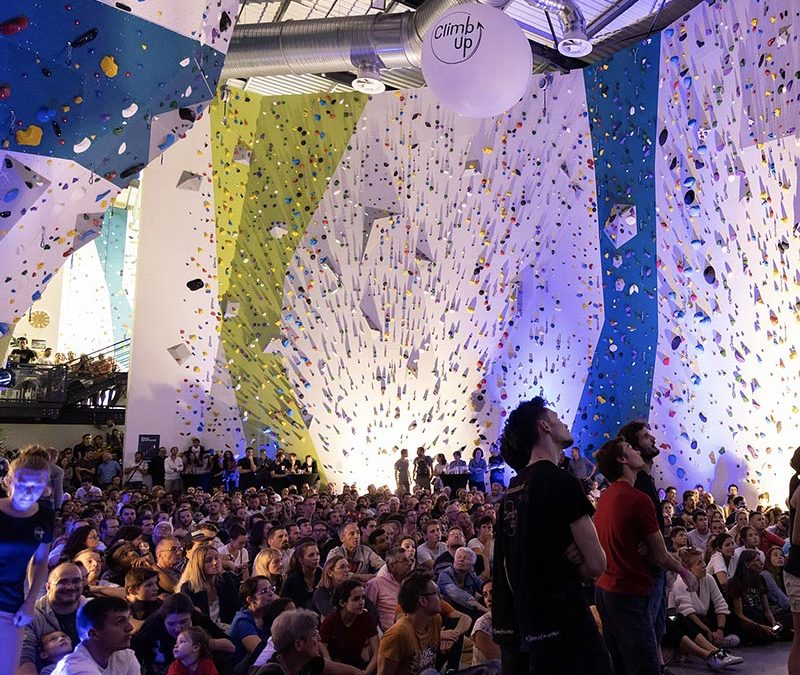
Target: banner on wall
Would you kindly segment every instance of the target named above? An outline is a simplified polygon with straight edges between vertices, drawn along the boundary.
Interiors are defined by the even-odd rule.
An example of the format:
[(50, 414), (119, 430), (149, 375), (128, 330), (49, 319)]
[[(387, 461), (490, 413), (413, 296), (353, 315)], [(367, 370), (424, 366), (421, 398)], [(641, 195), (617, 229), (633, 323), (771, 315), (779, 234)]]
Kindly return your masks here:
[(140, 434), (138, 438), (138, 452), (140, 452), (145, 460), (149, 460), (157, 456), (160, 445), (160, 435), (156, 434)]

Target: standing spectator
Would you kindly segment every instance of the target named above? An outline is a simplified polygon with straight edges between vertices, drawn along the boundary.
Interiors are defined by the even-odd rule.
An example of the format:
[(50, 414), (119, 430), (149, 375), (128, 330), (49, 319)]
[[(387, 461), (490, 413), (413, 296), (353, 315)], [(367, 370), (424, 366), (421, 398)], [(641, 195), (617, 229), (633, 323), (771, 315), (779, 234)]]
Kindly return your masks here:
[(258, 469), (258, 465), (254, 455), (254, 447), (247, 447), (245, 450), (245, 456), (239, 459), (237, 463), (240, 477), (240, 488), (244, 491), (251, 487), (257, 487), (256, 482), (256, 473)]
[(102, 489), (108, 489), (115, 477), (121, 476), (122, 468), (120, 464), (112, 456), (110, 452), (104, 452), (102, 455), (102, 460), (97, 467), (97, 479)]
[(125, 479), (124, 485), (133, 490), (141, 490), (145, 485), (145, 476), (148, 475), (148, 463), (143, 457), (140, 451), (135, 451), (134, 461), (132, 465), (124, 469)]
[(167, 451), (165, 447), (160, 447), (156, 456), (149, 460), (149, 464), (148, 468), (151, 478), (153, 486), (165, 486), (165, 465), (167, 457)]
[(431, 458), (425, 454), (425, 447), (417, 447), (417, 455), (414, 460), (413, 467), (413, 478), (415, 482), (415, 488), (428, 490), (430, 489), (432, 474), (432, 467), (433, 463)]
[(28, 342), (26, 337), (19, 337), (17, 341), (16, 347), (11, 351), (10, 356), (11, 360), (12, 360), (19, 364), (28, 364), (33, 363), (36, 359), (36, 353), (28, 347)]
[[(505, 460), (517, 473), (501, 503), (497, 521), (500, 525), (495, 547), (493, 586), (493, 638), (501, 648), (504, 672), (582, 675), (610, 675), (612, 671), (610, 660), (586, 600), (581, 580), (595, 577), (604, 572), (606, 561), (591, 519), (594, 510), (574, 477), (557, 467), (564, 449), (573, 445), (572, 435), (557, 413), (546, 407), (543, 398), (537, 397), (519, 405), (508, 417), (501, 440), (501, 449)], [(573, 553), (574, 565), (569, 561), (568, 552)]]
[(462, 458), (461, 451), (455, 451), (453, 455), (453, 460), (448, 465), (446, 473), (452, 475), (456, 475), (469, 474), (469, 469), (467, 463)]
[(504, 488), (506, 484), (505, 478), (506, 468), (506, 463), (501, 454), (499, 446), (493, 445), (490, 450), (490, 456), (488, 462), (490, 488), (497, 483)]
[(485, 477), (487, 466), (486, 462), (483, 458), (483, 452), (480, 448), (476, 448), (473, 452), (472, 458), (469, 463), (468, 467), (470, 476), (470, 487), (474, 490), (476, 489), (484, 493), (486, 492)]
[(104, 597), (91, 600), (78, 611), (76, 624), (81, 641), (73, 653), (63, 658), (53, 671), (53, 675), (140, 675), (141, 669), (133, 651), (129, 648), (133, 631), (133, 627), (130, 621), (130, 612), (126, 601), (118, 597)]
[[(54, 518), (52, 510), (47, 503), (38, 501), (49, 483), (50, 456), (42, 447), (33, 445), (23, 448), (19, 456), (11, 462), (5, 480), (8, 496), (0, 499), (0, 641), (9, 664), (18, 664), (23, 642), (23, 632), (35, 617), (35, 605), (39, 592), (47, 577), (48, 551), (53, 538)], [(26, 595), (26, 576), (30, 566), (30, 588)]]
[(410, 492), (410, 484), (409, 469), (408, 450), (404, 447), (400, 452), (400, 458), (395, 462), (394, 469), (396, 485), (398, 494), (402, 494), (405, 492)]
[(164, 466), (164, 478), (165, 482), (164, 486), (167, 493), (181, 492), (182, 488), (182, 484), (181, 475), (184, 470), (184, 463), (182, 459), (179, 455), (179, 451), (177, 447), (170, 448), (170, 455), (165, 459)]
[(49, 458), (49, 496), (52, 507), (55, 511), (62, 506), (64, 488), (65, 472), (57, 463), (59, 453), (57, 449), (50, 447), (47, 451)]
[(595, 518), (598, 536), (607, 557), (607, 567), (596, 583), (596, 600), (603, 627), (603, 635), (618, 672), (641, 673), (658, 673), (660, 669), (660, 652), (653, 621), (649, 611), (649, 599), (653, 578), (645, 558), (638, 551), (640, 544), (645, 543), (656, 564), (680, 575), (690, 592), (697, 589), (697, 579), (666, 550), (653, 503), (649, 497), (634, 487), (637, 472), (644, 468), (644, 458), (627, 441), (617, 438), (604, 444), (595, 455), (599, 470), (612, 484), (600, 497)]
[(106, 436), (106, 442), (108, 447), (119, 456), (122, 454), (124, 445), (124, 437), (120, 429), (115, 427)]
[(784, 570), (784, 580), (787, 596), (789, 597), (793, 623), (793, 639), (788, 660), (788, 675), (800, 675), (800, 520), (797, 516), (797, 511), (800, 504), (800, 446), (794, 452), (789, 463), (793, 473), (789, 485), (789, 540), (790, 544), (788, 557)]
[(425, 572), (413, 572), (401, 585), (398, 599), (403, 615), (395, 624), (384, 633), (379, 645), (378, 672), (382, 675), (408, 674), (418, 675), (429, 668), (434, 668), (442, 630), (441, 603), (440, 593), (430, 574)]
[(585, 488), (589, 480), (595, 475), (597, 468), (591, 461), (582, 455), (579, 448), (573, 447), (570, 451), (571, 459), (569, 459), (567, 467), (569, 472), (580, 481), (581, 485)]

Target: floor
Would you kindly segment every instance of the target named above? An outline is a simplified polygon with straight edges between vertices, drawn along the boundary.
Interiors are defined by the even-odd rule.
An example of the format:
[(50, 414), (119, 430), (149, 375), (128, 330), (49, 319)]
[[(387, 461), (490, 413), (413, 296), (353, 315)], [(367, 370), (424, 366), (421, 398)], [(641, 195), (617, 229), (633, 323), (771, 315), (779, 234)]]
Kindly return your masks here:
[[(745, 659), (744, 664), (721, 671), (725, 673), (739, 673), (743, 675), (785, 675), (787, 671), (787, 662), (790, 644), (782, 642), (764, 647), (755, 647), (731, 649), (732, 653)], [(690, 659), (681, 664), (674, 662), (668, 666), (670, 672), (676, 675), (695, 675), (700, 672), (709, 673), (704, 663), (694, 659)]]

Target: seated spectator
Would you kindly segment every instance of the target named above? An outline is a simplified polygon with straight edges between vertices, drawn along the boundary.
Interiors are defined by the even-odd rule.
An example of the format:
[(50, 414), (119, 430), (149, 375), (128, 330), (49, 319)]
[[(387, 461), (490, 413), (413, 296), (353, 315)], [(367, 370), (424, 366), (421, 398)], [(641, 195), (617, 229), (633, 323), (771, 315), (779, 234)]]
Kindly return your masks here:
[(195, 607), (210, 618), (214, 623), (223, 627), (227, 627), (240, 607), (238, 591), (239, 583), (235, 575), (222, 569), (219, 555), (213, 547), (207, 544), (201, 544), (193, 550), (178, 585), (178, 590), (190, 597)]
[(386, 631), (394, 624), (396, 616), (396, 610), (401, 583), (413, 571), (413, 565), (406, 551), (400, 547), (391, 549), (387, 555), (386, 565), (380, 569), (377, 575), (366, 584), (366, 598), (373, 603), (377, 611), (380, 626), (382, 631)]
[(266, 577), (255, 575), (245, 580), (241, 585), (239, 593), (243, 606), (236, 614), (227, 633), (236, 648), (234, 659), (237, 664), (248, 655), (253, 653), (269, 636), (269, 632), (265, 628), (264, 613), (266, 608), (276, 599), (275, 588)]
[(424, 542), (417, 547), (417, 563), (428, 568), (429, 571), (433, 570), (435, 559), (447, 551), (447, 544), (441, 540), (441, 527), (438, 521), (430, 521), (425, 525), (424, 530), (425, 537)]
[(735, 568), (736, 560), (734, 556), (735, 547), (733, 537), (728, 534), (720, 534), (713, 538), (710, 543), (713, 551), (708, 564), (708, 573), (712, 575), (719, 585), (722, 590), (726, 591), (728, 582), (735, 572)]
[(106, 557), (107, 571), (103, 576), (104, 580), (120, 586), (124, 586), (125, 577), (129, 570), (135, 567), (151, 565), (152, 559), (149, 554), (149, 550), (146, 551), (139, 547), (140, 542), (121, 539), (110, 548)]
[(126, 574), (124, 590), (126, 599), (129, 604), (131, 612), (131, 622), (134, 632), (138, 631), (144, 621), (157, 611), (162, 603), (158, 596), (159, 589), (158, 582), (158, 572), (148, 567), (137, 567), (132, 569)]
[(142, 675), (165, 675), (174, 658), (173, 650), (178, 636), (182, 631), (194, 625), (202, 627), (210, 636), (210, 646), (215, 663), (227, 666), (228, 656), (233, 654), (235, 650), (233, 643), (229, 640), (223, 631), (206, 616), (195, 610), (190, 599), (182, 593), (176, 593), (166, 598), (160, 609), (145, 621), (138, 632), (133, 636), (132, 645), (142, 669)]
[(313, 594), (322, 577), (322, 571), (319, 566), (320, 556), (316, 543), (312, 538), (299, 542), (292, 556), (288, 574), (281, 590), (281, 595), (292, 599), (296, 607), (305, 609), (310, 607)]
[(757, 550), (743, 550), (739, 557), (735, 574), (728, 583), (728, 593), (737, 621), (737, 631), (745, 642), (754, 643), (763, 643), (773, 641), (777, 636), (777, 632), (773, 630), (776, 621), (769, 604), (766, 585), (761, 575), (764, 568), (764, 563)]
[(74, 529), (65, 543), (59, 558), (59, 563), (72, 561), (77, 554), (86, 549), (97, 550), (101, 543), (100, 538), (95, 528), (90, 525), (83, 525)]
[(168, 675), (220, 675), (211, 656), (209, 636), (202, 628), (193, 626), (184, 630), (178, 635), (173, 652), (174, 660), (168, 669)]
[(298, 675), (302, 672), (316, 673), (321, 672), (324, 666), (323, 659), (320, 653), (320, 634), (318, 628), (318, 618), (315, 613), (302, 609), (293, 609), (283, 612), (275, 619), (271, 629), (271, 637), (275, 652), (269, 662), (258, 670), (255, 675)]
[(679, 577), (675, 582), (670, 600), (670, 607), (676, 609), (676, 616), (668, 624), (665, 644), (706, 661), (709, 668), (716, 670), (742, 662), (741, 658), (729, 655), (724, 649), (739, 645), (739, 638), (732, 634), (724, 635), (730, 628), (727, 624), (730, 611), (714, 579), (706, 574), (706, 567), (702, 551), (692, 548), (684, 548), (679, 551), (680, 561), (693, 575), (697, 581), (697, 590), (689, 591), (684, 579)]
[[(369, 535), (368, 541), (369, 545), (366, 550), (372, 551), (377, 559), (381, 560), (381, 567), (386, 554), (391, 546), (391, 538), (389, 532), (390, 527), (379, 526)], [(373, 575), (367, 575), (371, 577)], [(387, 526), (390, 524), (386, 523)]]
[(791, 624), (790, 602), (786, 592), (784, 581), (783, 572), (786, 560), (781, 547), (774, 546), (767, 552), (765, 568), (761, 573), (767, 588), (770, 607), (777, 621), (788, 628)]
[(494, 520), (489, 516), (484, 516), (479, 520), (478, 525), (479, 529), (478, 536), (469, 540), (468, 546), (482, 559), (484, 570), (481, 576), (484, 580), (490, 578), (494, 555)]
[(94, 598), (78, 610), (76, 622), (77, 630), (81, 640), (73, 652), (62, 659), (53, 671), (54, 675), (139, 675), (140, 667), (133, 652), (130, 648), (132, 628), (128, 606), (124, 599), (113, 597)]
[(441, 604), (439, 590), (428, 572), (413, 572), (402, 582), (398, 599), (404, 615), (390, 628), (384, 633), (379, 645), (378, 672), (382, 675), (393, 675), (397, 673), (407, 673), (417, 675), (429, 668), (435, 668), (437, 650), (439, 646), (442, 629)]
[[(448, 529), (446, 544), (447, 550), (435, 559), (433, 570), (434, 574), (438, 576), (441, 571), (453, 564), (455, 552), (460, 548), (466, 546), (463, 530), (457, 526), (453, 526)], [(482, 559), (478, 558), (475, 563), (474, 568), (475, 573), (480, 576), (484, 571)]]
[(174, 537), (165, 537), (156, 544), (155, 551), (155, 564), (154, 568), (158, 574), (158, 585), (161, 593), (168, 594), (176, 592), (185, 561), (184, 550), (179, 540)]
[(336, 662), (350, 665), (367, 674), (372, 675), (377, 667), (378, 636), (376, 622), (365, 609), (365, 596), (363, 584), (355, 579), (349, 579), (337, 586), (332, 600), (337, 609), (323, 620), (320, 629), (322, 653), (326, 658)]
[(439, 573), (438, 586), (443, 597), (457, 609), (475, 619), (489, 610), (479, 602), (476, 597), (481, 588), (481, 581), (473, 570), (478, 556), (469, 548), (462, 546), (455, 552), (453, 564), (445, 568)]
[(692, 520), (694, 528), (686, 534), (690, 545), (705, 552), (708, 540), (711, 536), (708, 517), (704, 511), (698, 510), (692, 514)]
[(417, 567), (417, 539), (410, 536), (404, 536), (400, 538), (398, 546), (404, 550), (411, 565), (412, 570)]
[(70, 637), (61, 631), (52, 631), (43, 636), (39, 646), (39, 661), (42, 665), (38, 675), (50, 675), (54, 669), (59, 660), (73, 651), (73, 645)]
[(333, 603), (333, 592), (338, 585), (352, 576), (349, 563), (343, 555), (331, 555), (328, 559), (323, 568), (321, 580), (312, 597), (311, 608), (323, 618), (335, 610)]
[(357, 523), (347, 522), (339, 530), (339, 535), (343, 545), (331, 549), (327, 559), (335, 555), (342, 555), (347, 561), (354, 578), (364, 582), (372, 578), (379, 569), (383, 566), (384, 562), (372, 549), (360, 543), (360, 531)]
[(754, 528), (758, 536), (759, 541), (757, 547), (762, 553), (766, 554), (772, 546), (782, 547), (786, 543), (784, 538), (780, 537), (773, 533), (768, 531), (766, 519), (763, 513), (757, 511), (750, 514), (749, 521), (749, 525)]
[(234, 524), (228, 530), (229, 542), (218, 550), (223, 567), (227, 571), (231, 571), (237, 575), (241, 581), (246, 580), (249, 575), (249, 554), (247, 550), (248, 535), (246, 529), (240, 525)]
[(78, 608), (88, 601), (81, 595), (84, 582), (79, 568), (71, 563), (64, 563), (56, 567), (50, 572), (46, 586), (46, 595), (37, 601), (33, 619), (25, 628), (21, 658), (17, 675), (37, 675), (39, 668), (43, 665), (39, 660), (40, 651), (39, 647), (45, 634), (60, 630), (69, 637), (72, 644), (77, 644), (79, 640), (76, 622)]
[(283, 554), (280, 550), (271, 548), (264, 548), (256, 556), (253, 562), (253, 575), (265, 576), (276, 589), (282, 588), (285, 574), (284, 559)]
[(765, 560), (765, 554), (758, 548), (759, 542), (759, 536), (757, 531), (752, 526), (745, 526), (740, 529), (736, 538), (738, 545), (734, 551), (734, 558), (733, 563), (735, 569), (738, 569), (738, 560), (743, 551), (749, 550), (757, 552), (763, 564)]
[(485, 605), (489, 611), (477, 619), (472, 629), (471, 638), (474, 644), (472, 666), (482, 665), (490, 661), (499, 660), (501, 656), (500, 647), (493, 641), (491, 608), (492, 610), (492, 591), (493, 581), (489, 579), (483, 582), (481, 593)]
[(74, 497), (77, 501), (84, 502), (93, 501), (102, 497), (102, 489), (93, 485), (91, 477), (85, 476), (81, 481), (81, 486), (75, 492)]

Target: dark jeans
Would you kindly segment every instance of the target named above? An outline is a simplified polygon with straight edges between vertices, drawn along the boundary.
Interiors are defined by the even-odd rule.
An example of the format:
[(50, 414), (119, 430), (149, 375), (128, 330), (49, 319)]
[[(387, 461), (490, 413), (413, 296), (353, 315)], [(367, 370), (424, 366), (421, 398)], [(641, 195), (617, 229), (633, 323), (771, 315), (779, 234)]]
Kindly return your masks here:
[(666, 590), (665, 586), (666, 578), (666, 571), (661, 568), (653, 568), (653, 584), (648, 601), (648, 609), (656, 637), (659, 644), (663, 638), (666, 631)]
[(611, 655), (616, 675), (659, 675), (660, 669), (656, 636), (648, 609), (648, 597), (608, 592), (597, 586), (596, 591), (596, 603), (602, 622), (604, 639)]
[(587, 608), (584, 614), (574, 617), (567, 628), (558, 635), (529, 644), (527, 653), (508, 647), (501, 647), (502, 673), (512, 675), (601, 675), (614, 675), (610, 657), (602, 638), (599, 633), (593, 617)]

